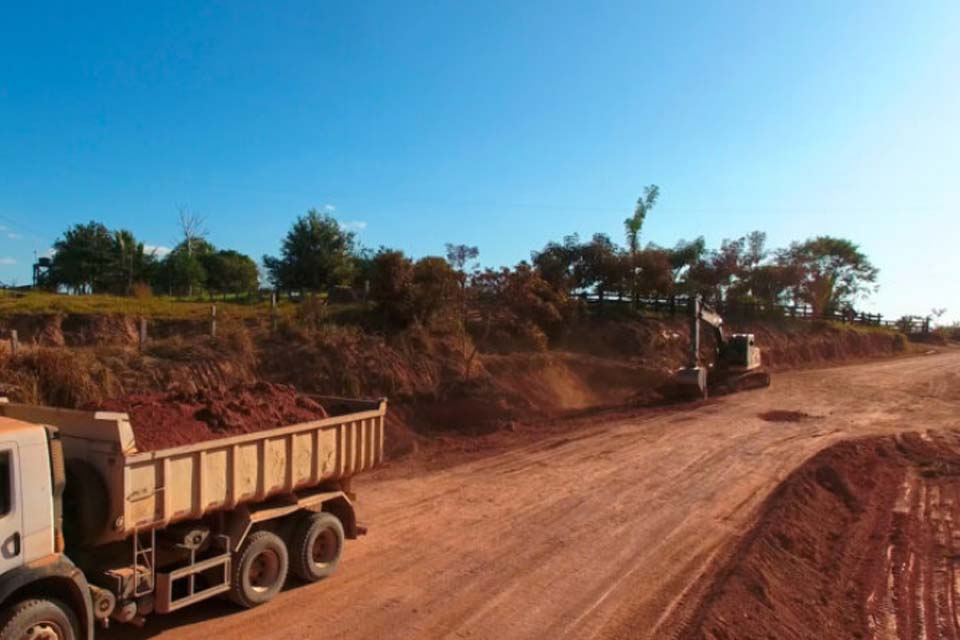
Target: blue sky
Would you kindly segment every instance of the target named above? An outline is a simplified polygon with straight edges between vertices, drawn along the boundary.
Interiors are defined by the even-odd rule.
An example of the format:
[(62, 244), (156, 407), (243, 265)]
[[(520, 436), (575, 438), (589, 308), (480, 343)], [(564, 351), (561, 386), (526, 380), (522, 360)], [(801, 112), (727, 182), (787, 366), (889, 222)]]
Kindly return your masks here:
[(476, 244), (487, 265), (513, 264), (563, 234), (603, 232), (622, 240), (622, 223), (645, 184), (660, 184), (662, 201), (648, 219), (642, 238), (665, 245), (703, 234), (711, 245), (761, 228), (775, 247), (818, 234), (847, 236), (859, 243), (881, 270), (880, 292), (862, 307), (892, 316), (943, 307), (960, 320), (960, 283), (952, 262), (960, 232), (960, 2), (695, 2), (654, 4), (634, 2), (96, 3), (88, 6), (8, 2), (0, 28), (0, 280), (28, 283), (33, 250), (43, 253), (69, 224), (92, 219), (132, 230), (149, 245), (173, 245), (178, 206), (204, 214), (212, 243), (257, 255), (274, 252), (294, 217), (312, 207), (329, 208), (369, 246), (390, 245), (417, 256), (442, 252), (444, 242)]

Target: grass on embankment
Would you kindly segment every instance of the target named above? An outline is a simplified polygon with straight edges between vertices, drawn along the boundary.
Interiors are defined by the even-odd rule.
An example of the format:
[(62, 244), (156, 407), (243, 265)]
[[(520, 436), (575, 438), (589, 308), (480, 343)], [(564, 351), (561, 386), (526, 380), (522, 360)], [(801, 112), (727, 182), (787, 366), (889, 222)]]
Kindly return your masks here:
[[(189, 300), (168, 296), (153, 296), (142, 298), (101, 294), (73, 295), (34, 291), (0, 291), (0, 315), (44, 315), (57, 314), (142, 316), (149, 318), (185, 320), (203, 320), (211, 317), (211, 304), (216, 303), (218, 316), (242, 319), (257, 317), (267, 318), (270, 314), (270, 297), (246, 299), (242, 298), (207, 300)], [(326, 307), (326, 315), (332, 320), (355, 313), (360, 304), (341, 304)], [(278, 301), (277, 313), (282, 316), (292, 315), (299, 305), (282, 297)]]

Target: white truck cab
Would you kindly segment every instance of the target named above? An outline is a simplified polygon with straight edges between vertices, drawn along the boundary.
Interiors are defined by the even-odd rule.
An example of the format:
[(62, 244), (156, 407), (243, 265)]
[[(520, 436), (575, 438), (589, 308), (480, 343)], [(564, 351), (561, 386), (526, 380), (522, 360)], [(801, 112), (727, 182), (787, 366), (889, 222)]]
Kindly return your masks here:
[(92, 638), (94, 619), (89, 587), (82, 572), (63, 554), (59, 515), (64, 480), (62, 451), (57, 430), (44, 426), (0, 416), (0, 602), (9, 603), (0, 614), (0, 640), (36, 639), (67, 640)]
[(40, 426), (0, 417), (0, 574), (54, 554), (54, 518), (52, 497), (52, 480), (47, 430)]

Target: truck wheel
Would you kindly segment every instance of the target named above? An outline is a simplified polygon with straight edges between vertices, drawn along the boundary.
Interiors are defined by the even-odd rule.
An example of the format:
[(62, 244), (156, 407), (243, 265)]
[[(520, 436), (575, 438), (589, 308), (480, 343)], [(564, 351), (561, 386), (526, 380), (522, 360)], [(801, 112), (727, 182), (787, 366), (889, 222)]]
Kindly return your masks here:
[(0, 640), (76, 640), (79, 634), (76, 616), (70, 608), (56, 599), (30, 599), (19, 602), (8, 609), (0, 616)]
[(292, 556), (291, 569), (296, 576), (307, 582), (314, 582), (330, 576), (335, 570), (341, 558), (345, 536), (343, 526), (337, 517), (327, 512), (307, 514), (298, 524), (291, 541), (290, 551)]
[(269, 602), (279, 593), (285, 583), (289, 566), (289, 558), (287, 549), (280, 537), (270, 531), (258, 531), (249, 535), (239, 551), (234, 554), (232, 570), (231, 589), (228, 596), (237, 604), (247, 609)]

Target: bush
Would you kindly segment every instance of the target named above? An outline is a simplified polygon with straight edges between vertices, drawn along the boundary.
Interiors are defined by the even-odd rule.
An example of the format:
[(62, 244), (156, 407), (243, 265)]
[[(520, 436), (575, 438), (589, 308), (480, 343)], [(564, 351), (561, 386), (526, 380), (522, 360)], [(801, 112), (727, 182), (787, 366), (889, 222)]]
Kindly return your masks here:
[(101, 359), (89, 354), (57, 348), (38, 348), (23, 351), (16, 357), (4, 358), (0, 370), (0, 390), (14, 400), (28, 403), (73, 408), (101, 400), (106, 394), (115, 393), (119, 387), (111, 371), (105, 367)]
[(425, 257), (415, 263), (399, 251), (385, 250), (378, 253), (373, 260), (374, 278), (371, 289), (371, 295), (386, 327), (391, 328), (404, 328), (414, 323), (430, 328), (436, 328), (445, 323), (456, 319), (462, 300), (462, 282), (459, 275), (444, 259), (437, 257)]
[(898, 353), (905, 352), (909, 345), (909, 341), (906, 335), (898, 332), (894, 335), (893, 340), (893, 351)]
[(537, 350), (545, 349), (551, 337), (558, 335), (574, 314), (575, 304), (564, 292), (548, 282), (535, 270), (526, 263), (521, 263), (514, 269), (488, 270), (475, 276), (471, 282), (470, 297), (472, 305), (479, 314), (480, 322), (474, 324), (473, 328), (477, 338), (489, 344), (491, 340), (504, 345), (516, 339), (533, 346)]
[(373, 257), (371, 295), (386, 327), (404, 327), (412, 321), (413, 315), (413, 263), (400, 251), (382, 250)]
[(144, 282), (137, 282), (132, 285), (130, 293), (132, 297), (138, 300), (150, 300), (153, 296), (153, 291), (150, 285)]

